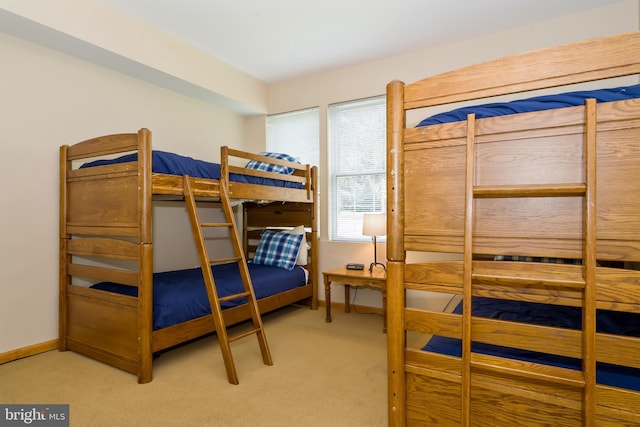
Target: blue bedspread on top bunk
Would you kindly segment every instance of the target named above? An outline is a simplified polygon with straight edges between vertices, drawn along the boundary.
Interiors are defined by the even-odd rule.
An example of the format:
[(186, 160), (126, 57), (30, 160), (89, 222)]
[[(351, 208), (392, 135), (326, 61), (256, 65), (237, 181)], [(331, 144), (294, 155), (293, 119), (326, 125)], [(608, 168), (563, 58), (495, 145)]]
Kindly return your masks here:
[[(153, 278), (153, 329), (156, 330), (210, 314), (211, 310), (201, 269), (197, 268), (156, 273)], [(306, 283), (306, 274), (304, 269), (298, 266), (291, 271), (281, 268), (265, 265), (260, 265), (249, 262), (248, 264), (256, 298), (259, 299), (291, 289), (302, 286)], [(212, 269), (219, 297), (222, 297), (243, 292), (243, 286), (237, 264), (233, 263), (214, 265)], [(125, 285), (107, 282), (103, 282), (91, 286), (93, 288), (137, 297), (138, 288)], [(222, 308), (228, 308), (246, 303), (245, 297), (230, 301), (226, 301), (221, 304)]]
[[(152, 152), (152, 172), (179, 176), (186, 175), (193, 177), (218, 180), (221, 178), (220, 164), (209, 162), (188, 157), (169, 152), (154, 150)], [(301, 183), (231, 173), (229, 177), (230, 181), (245, 183), (292, 188), (300, 188), (304, 187)], [(93, 161), (82, 165), (81, 168), (128, 162), (137, 161), (137, 153), (132, 153), (113, 159), (105, 159)]]
[[(581, 308), (477, 297), (473, 297), (472, 315), (481, 317), (573, 329), (581, 329)], [(581, 369), (581, 361), (577, 359), (481, 343), (472, 342), (472, 351), (479, 353), (579, 370)], [(596, 328), (598, 332), (640, 337), (640, 315), (632, 313), (598, 310)], [(640, 369), (601, 363), (597, 363), (597, 383), (640, 391)], [(424, 350), (461, 357), (461, 340), (439, 336), (434, 336), (423, 348)], [(454, 313), (462, 314), (462, 302), (455, 308)]]
[(431, 116), (421, 121), (416, 127), (467, 120), (467, 114), (475, 113), (477, 119), (520, 113), (565, 107), (583, 105), (585, 100), (589, 98), (594, 98), (599, 102), (609, 102), (636, 98), (640, 98), (640, 85), (629, 86), (606, 89), (570, 92), (561, 94), (547, 95), (506, 102), (491, 103), (475, 106), (464, 107)]

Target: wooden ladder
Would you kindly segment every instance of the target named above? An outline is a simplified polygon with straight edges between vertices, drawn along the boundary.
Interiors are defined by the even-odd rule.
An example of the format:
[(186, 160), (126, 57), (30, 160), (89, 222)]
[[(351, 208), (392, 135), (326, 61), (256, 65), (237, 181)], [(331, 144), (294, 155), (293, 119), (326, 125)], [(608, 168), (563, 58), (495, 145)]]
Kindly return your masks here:
[[(228, 190), (224, 184), (220, 182), (220, 201), (225, 215), (226, 223), (202, 223), (199, 219), (195, 197), (191, 187), (189, 176), (184, 175), (183, 180), (183, 190), (195, 242), (198, 250), (199, 258), (218, 339), (221, 349), (229, 382), (233, 384), (239, 383), (229, 343), (256, 333), (264, 364), (269, 365), (273, 364), (267, 342), (261, 317), (247, 265), (246, 259), (236, 227), (233, 211), (228, 194)], [(239, 298), (246, 298), (253, 325), (252, 329), (232, 336), (228, 335), (222, 313), (221, 303)], [(219, 298), (211, 267), (214, 263), (237, 262), (244, 289), (243, 292)], [(209, 227), (222, 227), (228, 229), (233, 247), (235, 256), (231, 258), (209, 259), (202, 229)]]
[[(585, 426), (595, 426), (596, 344), (596, 147), (596, 100), (590, 99), (585, 102), (585, 139), (584, 144), (585, 182), (572, 183), (508, 185), (475, 185), (476, 161), (475, 115), (469, 115), (467, 121), (464, 242), (462, 347), (461, 425), (470, 426), (471, 368), (478, 368), (530, 378), (538, 378), (583, 389), (582, 419)], [(535, 282), (550, 288), (570, 288), (582, 290), (583, 325), (582, 336), (582, 371), (550, 367), (538, 372), (534, 369), (523, 369), (515, 362), (471, 352), (473, 282), (498, 284)], [(538, 268), (540, 274), (534, 277), (515, 277), (519, 274), (505, 275), (504, 267), (489, 273), (475, 271), (473, 260), (473, 220), (474, 199), (485, 198), (566, 197), (584, 197), (583, 228), (584, 245), (582, 266), (567, 266), (567, 273), (561, 277), (554, 275), (542, 264)]]

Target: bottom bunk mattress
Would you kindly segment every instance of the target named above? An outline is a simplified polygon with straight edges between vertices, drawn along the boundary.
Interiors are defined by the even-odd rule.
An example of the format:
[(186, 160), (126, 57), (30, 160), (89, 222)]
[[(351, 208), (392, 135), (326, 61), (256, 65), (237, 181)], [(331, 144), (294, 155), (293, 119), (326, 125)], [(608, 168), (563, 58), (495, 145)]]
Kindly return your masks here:
[[(472, 316), (572, 329), (581, 329), (581, 308), (478, 297), (473, 297)], [(579, 370), (581, 369), (581, 360), (548, 354), (476, 342), (472, 342), (472, 352)], [(632, 313), (598, 310), (596, 332), (629, 336), (640, 337), (640, 315)], [(597, 363), (596, 383), (640, 391), (640, 369), (602, 363)], [(434, 336), (421, 350), (461, 357), (461, 340), (442, 336)], [(462, 300), (453, 313), (462, 314)]]
[[(153, 329), (157, 330), (193, 319), (211, 314), (211, 310), (201, 268), (197, 267), (189, 269), (155, 273), (153, 281)], [(291, 271), (282, 268), (265, 265), (255, 264), (249, 262), (248, 266), (257, 300), (281, 293), (294, 288), (304, 286), (307, 282), (307, 271), (298, 265)], [(223, 297), (243, 292), (243, 286), (237, 262), (212, 266), (213, 273), (219, 297)], [(108, 282), (101, 282), (92, 286), (92, 288), (137, 297), (137, 287)], [(239, 298), (221, 303), (223, 309), (229, 308), (246, 303), (246, 298)]]

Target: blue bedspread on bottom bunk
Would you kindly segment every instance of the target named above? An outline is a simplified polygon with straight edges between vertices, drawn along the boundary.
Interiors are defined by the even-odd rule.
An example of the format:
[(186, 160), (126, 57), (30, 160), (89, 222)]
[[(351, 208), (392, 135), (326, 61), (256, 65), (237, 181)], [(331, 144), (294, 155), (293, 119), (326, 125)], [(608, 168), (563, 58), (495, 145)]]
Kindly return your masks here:
[[(197, 268), (164, 272), (154, 274), (153, 297), (153, 330), (160, 329), (210, 314), (211, 310), (201, 269)], [(248, 263), (255, 294), (257, 299), (281, 293), (287, 290), (302, 286), (306, 283), (306, 274), (304, 269), (298, 266), (290, 271), (276, 267)], [(212, 269), (219, 297), (222, 297), (243, 292), (243, 287), (237, 263), (214, 265)], [(93, 288), (137, 297), (137, 287), (107, 282), (103, 282), (91, 286)], [(226, 309), (246, 302), (245, 297), (235, 300), (223, 302), (221, 306)]]
[[(474, 316), (549, 326), (553, 326), (574, 329), (581, 329), (581, 308), (558, 306), (534, 303), (475, 297), (473, 301), (472, 311)], [(581, 360), (571, 358), (474, 342), (471, 351), (484, 354), (579, 370), (581, 366)], [(640, 337), (640, 315), (630, 313), (599, 310), (597, 316), (597, 332)], [(631, 368), (608, 364), (598, 363), (597, 370), (597, 383), (640, 391), (640, 369)], [(461, 357), (461, 340), (439, 336), (435, 336), (422, 348), (424, 350)], [(462, 314), (462, 302), (455, 308), (454, 313)]]

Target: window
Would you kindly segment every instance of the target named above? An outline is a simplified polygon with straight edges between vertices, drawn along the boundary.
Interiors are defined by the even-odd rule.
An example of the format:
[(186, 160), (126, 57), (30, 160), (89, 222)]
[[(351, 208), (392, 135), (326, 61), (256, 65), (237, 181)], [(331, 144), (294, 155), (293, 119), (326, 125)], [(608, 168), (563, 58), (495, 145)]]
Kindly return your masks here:
[(332, 240), (362, 240), (366, 239), (362, 234), (363, 213), (385, 212), (386, 208), (386, 111), (385, 96), (330, 105), (328, 114), (329, 128), (328, 137), (329, 141), (330, 205), (330, 234)]
[(313, 166), (319, 166), (319, 107), (285, 113), (267, 116), (267, 150), (271, 152), (277, 152), (289, 154), (299, 159), (301, 163), (307, 163)]

